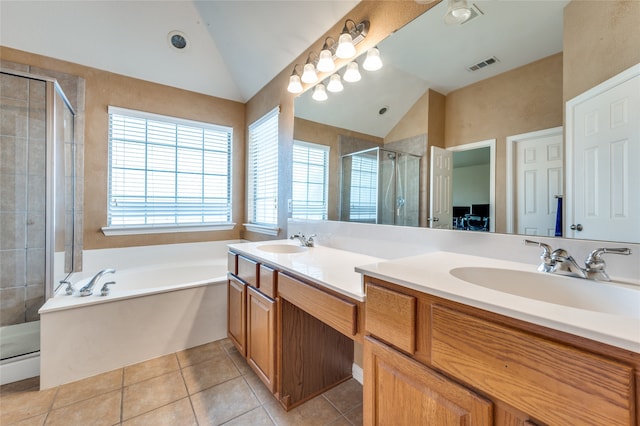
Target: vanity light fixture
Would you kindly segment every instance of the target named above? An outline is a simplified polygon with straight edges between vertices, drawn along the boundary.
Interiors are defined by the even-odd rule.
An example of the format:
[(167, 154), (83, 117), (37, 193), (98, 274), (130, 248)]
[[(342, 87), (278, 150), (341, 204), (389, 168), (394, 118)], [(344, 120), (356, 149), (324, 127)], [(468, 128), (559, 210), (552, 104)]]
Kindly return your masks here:
[(317, 70), (321, 72), (332, 72), (335, 68), (335, 64), (333, 58), (333, 53), (328, 45), (328, 41), (331, 40), (335, 45), (335, 40), (328, 36), (319, 55), (317, 66)]
[(287, 91), (294, 94), (298, 94), (302, 92), (303, 90), (301, 79), (296, 70), (297, 64), (294, 67), (293, 71), (289, 79), (289, 84), (287, 88)]
[(301, 77), (301, 81), (308, 84), (312, 84), (318, 82), (318, 76), (314, 64), (311, 60), (311, 56), (312, 52), (308, 56), (307, 61), (303, 68), (303, 73)]
[(375, 47), (369, 49), (367, 53), (366, 57), (362, 65), (363, 68), (368, 71), (375, 71), (380, 69), (383, 66), (380, 56), (379, 50)]
[(471, 10), (468, 5), (466, 0), (449, 0), (447, 12), (444, 18), (445, 23), (449, 25), (461, 24), (467, 21), (471, 16)]
[(334, 73), (330, 78), (326, 88), (328, 91), (334, 93), (341, 92), (344, 88), (341, 77), (338, 73)]
[(359, 71), (358, 64), (355, 60), (347, 65), (346, 70), (343, 77), (344, 81), (349, 82), (356, 82), (360, 80), (361, 79), (361, 75)]
[(312, 98), (317, 101), (324, 101), (328, 99), (328, 96), (326, 92), (326, 88), (322, 82), (314, 87)]

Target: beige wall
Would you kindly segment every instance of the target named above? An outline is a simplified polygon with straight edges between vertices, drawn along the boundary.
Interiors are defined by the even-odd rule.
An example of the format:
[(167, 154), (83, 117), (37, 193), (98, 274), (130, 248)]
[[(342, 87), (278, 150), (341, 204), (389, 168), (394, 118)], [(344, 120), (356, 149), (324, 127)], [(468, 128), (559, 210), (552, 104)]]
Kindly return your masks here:
[(329, 156), (328, 220), (339, 220), (340, 184), (340, 152), (339, 139), (340, 135), (355, 137), (360, 139), (369, 140), (377, 144), (382, 144), (382, 140), (374, 136), (359, 133), (348, 130), (321, 124), (299, 118), (294, 118), (294, 139), (324, 145), (330, 147)]
[(640, 1), (598, 1), (574, 0), (564, 9), (564, 94), (563, 98), (565, 102), (634, 65), (640, 63)]
[(384, 138), (385, 143), (401, 140), (428, 133), (428, 125), (430, 90), (427, 90), (412, 106), (409, 110), (387, 135)]
[[(245, 108), (243, 104), (131, 78), (67, 62), (4, 47), (0, 47), (0, 56), (4, 60), (21, 63), (78, 76), (86, 79), (85, 108), (85, 168), (84, 189), (84, 248), (89, 249), (232, 239), (239, 238), (244, 208), (244, 170)], [(233, 219), (237, 224), (233, 231), (183, 233), (105, 237), (100, 230), (106, 223), (107, 204), (108, 106), (110, 105), (233, 127), (234, 134), (233, 151)]]
[(446, 96), (445, 119), (445, 147), (451, 147), (496, 138), (496, 232), (506, 232), (506, 137), (533, 131), (562, 126), (563, 116), (562, 88), (563, 82), (562, 72), (563, 62), (562, 54), (557, 54), (482, 81), (450, 93)]

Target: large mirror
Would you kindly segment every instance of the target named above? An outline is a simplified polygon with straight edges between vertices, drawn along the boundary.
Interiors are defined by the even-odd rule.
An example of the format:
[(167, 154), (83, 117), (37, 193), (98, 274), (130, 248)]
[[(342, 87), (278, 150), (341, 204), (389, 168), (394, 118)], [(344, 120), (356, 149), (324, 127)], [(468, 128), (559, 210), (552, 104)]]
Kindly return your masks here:
[[(354, 83), (345, 83), (343, 92), (331, 93), (325, 102), (314, 101), (309, 90), (295, 99), (294, 140), (329, 146), (328, 201), (328, 220), (352, 220), (344, 211), (370, 209), (365, 222), (440, 227), (437, 215), (439, 191), (437, 169), (430, 162), (441, 157), (431, 153), (432, 147), (441, 147), (453, 165), (453, 192), (450, 197), (450, 221), (441, 227), (456, 229), (564, 236), (557, 223), (564, 193), (563, 125), (563, 11), (569, 1), (479, 1), (472, 3), (472, 18), (461, 25), (446, 25), (443, 20), (448, 2), (443, 1), (382, 41), (378, 46), (384, 65), (380, 70), (368, 72), (359, 67), (363, 79)], [(524, 190), (539, 183), (526, 181), (526, 172), (517, 168), (528, 154), (527, 144), (539, 145), (554, 155), (553, 162), (540, 165), (540, 172), (552, 176), (538, 204), (546, 206), (539, 219), (543, 224), (528, 223), (517, 213), (531, 202)], [(404, 194), (411, 187), (418, 188), (419, 208), (413, 208), (411, 218), (402, 210), (407, 203)], [(377, 185), (368, 185), (360, 169), (356, 186), (352, 164), (373, 168), (369, 178), (377, 180)], [(411, 158), (420, 157), (419, 172), (403, 170), (400, 158)], [(380, 210), (385, 206), (394, 211), (387, 213)], [(371, 204), (378, 205), (378, 213), (372, 210)], [(363, 57), (356, 60), (362, 66)]]

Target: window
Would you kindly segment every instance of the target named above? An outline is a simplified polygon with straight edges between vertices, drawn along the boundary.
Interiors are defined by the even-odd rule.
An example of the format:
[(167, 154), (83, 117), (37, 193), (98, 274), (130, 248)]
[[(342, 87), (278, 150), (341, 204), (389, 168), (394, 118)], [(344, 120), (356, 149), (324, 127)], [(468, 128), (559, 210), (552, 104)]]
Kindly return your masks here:
[(295, 140), (293, 146), (292, 218), (301, 219), (311, 219), (326, 220), (328, 208), (328, 179), (329, 147)]
[[(109, 107), (109, 175), (108, 198), (108, 227), (102, 230), (108, 235), (118, 229), (128, 229), (127, 234), (134, 228), (141, 232), (159, 232), (168, 228), (201, 227), (231, 229), (231, 166), (232, 132), (231, 128), (113, 107)], [(171, 229), (172, 233), (185, 229)]]
[(278, 211), (278, 125), (279, 107), (277, 107), (249, 126), (248, 188), (248, 214), (250, 223), (246, 225), (249, 230), (277, 235)]
[(352, 161), (350, 195), (350, 209), (349, 220), (351, 221), (375, 223), (377, 216), (377, 183), (378, 179), (377, 172), (377, 158), (354, 155)]

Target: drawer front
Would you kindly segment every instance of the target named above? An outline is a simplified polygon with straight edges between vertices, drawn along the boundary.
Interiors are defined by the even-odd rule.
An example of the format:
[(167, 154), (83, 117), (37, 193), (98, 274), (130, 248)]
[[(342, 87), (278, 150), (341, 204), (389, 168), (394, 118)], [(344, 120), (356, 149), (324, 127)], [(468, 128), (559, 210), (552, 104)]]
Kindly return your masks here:
[(238, 255), (232, 252), (228, 252), (228, 264), (227, 268), (228, 272), (233, 273), (231, 274), (237, 275), (237, 261)]
[(545, 423), (551, 424), (576, 425), (587, 424), (630, 425), (633, 419), (632, 368), (624, 364), (581, 350), (439, 306), (433, 306), (432, 311), (432, 364), (439, 369), (476, 388), (491, 395)]
[(415, 349), (416, 335), (416, 298), (368, 283), (366, 291), (367, 298), (366, 305), (366, 331), (371, 334), (409, 353), (414, 353)]
[(237, 276), (245, 282), (250, 285), (256, 288), (260, 287), (258, 279), (259, 275), (259, 264), (255, 261), (240, 255), (239, 255), (237, 259)]
[(267, 296), (275, 300), (277, 293), (277, 271), (271, 268), (264, 265), (260, 265), (259, 280), (260, 291)]
[(356, 335), (357, 331), (357, 305), (334, 296), (286, 275), (282, 274), (278, 274), (278, 295), (346, 336), (352, 337)]

